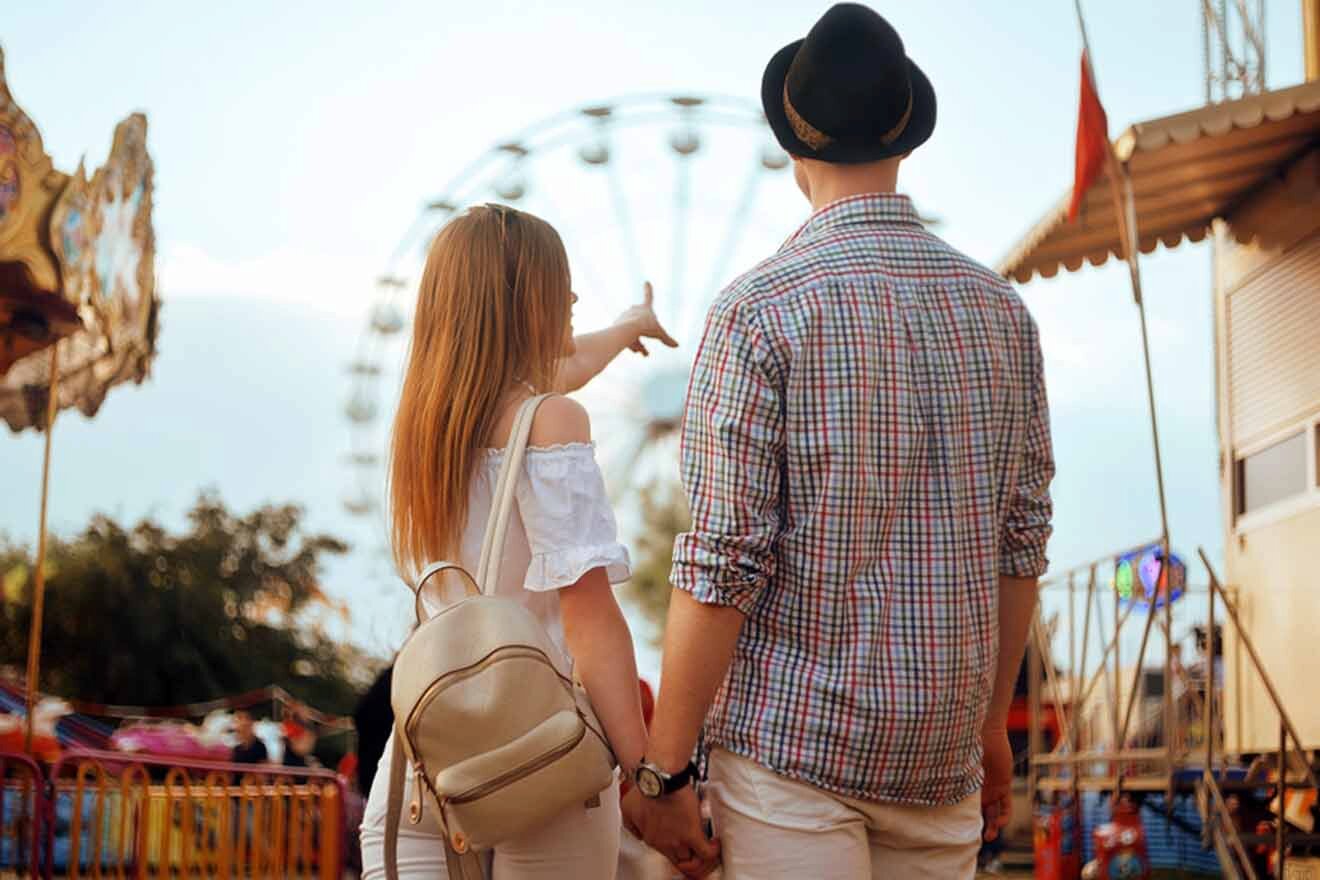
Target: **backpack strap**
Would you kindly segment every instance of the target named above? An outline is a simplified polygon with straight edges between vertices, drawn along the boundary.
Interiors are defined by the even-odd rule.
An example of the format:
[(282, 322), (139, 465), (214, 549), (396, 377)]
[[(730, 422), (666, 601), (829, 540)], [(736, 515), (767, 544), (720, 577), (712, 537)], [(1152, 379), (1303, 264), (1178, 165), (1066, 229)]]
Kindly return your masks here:
[(401, 732), (396, 728), (394, 732), (389, 781), (384, 846), (384, 862), (387, 880), (398, 880), (397, 850), (407, 761), (401, 739)]
[[(398, 843), (401, 821), (406, 770), (408, 761), (402, 741), (400, 732), (397, 728), (394, 732), (388, 793), (384, 846), (384, 866), (387, 880), (398, 880)], [(446, 834), (443, 838), (449, 880), (485, 880), (481, 859), (477, 853), (470, 851), (460, 855), (454, 850)], [(416, 792), (415, 797), (423, 797), (422, 793)]]
[(415, 585), (409, 585), (415, 596), (414, 608), (417, 623), (421, 624), (425, 619), (425, 612), (422, 599), (422, 589), (428, 579), (438, 573), (451, 570), (456, 571), (463, 576), (465, 586), (470, 595), (482, 595), (478, 583), (466, 569), (454, 563), (442, 561), (430, 564), (421, 574)]
[(536, 410), (550, 394), (542, 394), (528, 399), (520, 407), (511, 430), (502, 465), (494, 492), (490, 516), (487, 523), (476, 579), (483, 593), (491, 594), (497, 586), (507, 531), (515, 497), (517, 482)]

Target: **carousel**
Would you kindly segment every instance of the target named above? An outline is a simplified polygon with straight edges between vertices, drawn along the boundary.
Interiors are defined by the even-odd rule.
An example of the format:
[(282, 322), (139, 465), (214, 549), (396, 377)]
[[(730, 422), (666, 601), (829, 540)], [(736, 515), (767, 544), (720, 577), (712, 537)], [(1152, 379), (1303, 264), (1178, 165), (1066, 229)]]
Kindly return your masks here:
[[(116, 126), (108, 159), (89, 175), (81, 163), (71, 174), (56, 169), (45, 150), (39, 129), (10, 94), (0, 49), (0, 417), (14, 433), (32, 429), (46, 434), (41, 485), (31, 487), (33, 501), (39, 499), (37, 560), (32, 578), (32, 611), (24, 700), (0, 724), (23, 727), (23, 750), (49, 752), (51, 718), (35, 710), (39, 688), (45, 571), (47, 502), (51, 471), (51, 436), (59, 410), (73, 409), (94, 417), (112, 386), (127, 382), (140, 383), (148, 376), (155, 350), (159, 304), (155, 291), (153, 216), (153, 164), (147, 148), (147, 118), (139, 112), (129, 116)], [(16, 496), (24, 488), (5, 480)]]

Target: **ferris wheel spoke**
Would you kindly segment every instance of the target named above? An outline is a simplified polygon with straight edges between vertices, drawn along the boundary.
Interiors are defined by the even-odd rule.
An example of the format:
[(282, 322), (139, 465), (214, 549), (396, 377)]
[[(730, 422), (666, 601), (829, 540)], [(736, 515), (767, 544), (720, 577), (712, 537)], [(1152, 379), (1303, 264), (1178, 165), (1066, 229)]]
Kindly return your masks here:
[(608, 167), (608, 179), (610, 192), (618, 226), (633, 274), (632, 291), (641, 290), (645, 277), (635, 230), (633, 226), (622, 181), (616, 169), (617, 164), (612, 161)]
[[(394, 386), (404, 366), (406, 334), (422, 260), (439, 226), (470, 205), (490, 199), (532, 204), (586, 246), (573, 251), (573, 269), (582, 286), (601, 291), (597, 301), (605, 309), (638, 296), (646, 279), (671, 285), (660, 293), (663, 323), (686, 343), (682, 351), (654, 361), (627, 360), (583, 396), (597, 423), (601, 460), (613, 495), (636, 505), (636, 494), (647, 485), (677, 481), (677, 430), (694, 338), (684, 333), (693, 323), (699, 331), (710, 297), (752, 240), (769, 246), (771, 235), (754, 221), (760, 173), (785, 169), (790, 160), (774, 145), (759, 106), (740, 98), (658, 94), (627, 96), (601, 104), (579, 106), (536, 122), (478, 155), (458, 171), (412, 219), (373, 289), (341, 404), (349, 431), (343, 504), (351, 510), (368, 546), (389, 546), (388, 425), (396, 399)], [(708, 191), (705, 167), (692, 167), (692, 155), (711, 149), (717, 155), (738, 156), (731, 148), (744, 136), (731, 128), (753, 133), (762, 151), (749, 176), (725, 171), (709, 184), (720, 206), (708, 214), (703, 210)], [(397, 577), (387, 554), (371, 556), (371, 579)], [(567, 174), (564, 159), (594, 179), (587, 193)], [(666, 166), (656, 147), (680, 163), (673, 176), (654, 174)], [(616, 231), (600, 228), (604, 217)], [(669, 271), (669, 282), (654, 275)]]
[(684, 296), (684, 275), (686, 255), (687, 232), (690, 210), (691, 171), (690, 157), (681, 155), (677, 158), (678, 166), (678, 175), (675, 190), (673, 241), (672, 246), (672, 277), (668, 300), (673, 305), (672, 324), (677, 330), (683, 319), (684, 304), (689, 298)]
[[(605, 295), (606, 288), (602, 284), (603, 277), (599, 272), (587, 249), (581, 249), (574, 254), (575, 264), (572, 268), (580, 271), (588, 286), (588, 290), (599, 295)], [(559, 226), (559, 219), (565, 216), (558, 208), (556, 203), (546, 194), (545, 187), (540, 187), (537, 192), (536, 199), (540, 202), (549, 218), (555, 218), (555, 225)]]
[(758, 163), (752, 167), (745, 181), (742, 192), (731, 216), (720, 245), (715, 254), (712, 272), (706, 284), (702, 289), (695, 315), (685, 315), (683, 326), (689, 328), (689, 338), (698, 339), (703, 328), (705, 316), (699, 304), (706, 302), (717, 293), (736, 251), (737, 246), (746, 228), (764, 170), (762, 164)]

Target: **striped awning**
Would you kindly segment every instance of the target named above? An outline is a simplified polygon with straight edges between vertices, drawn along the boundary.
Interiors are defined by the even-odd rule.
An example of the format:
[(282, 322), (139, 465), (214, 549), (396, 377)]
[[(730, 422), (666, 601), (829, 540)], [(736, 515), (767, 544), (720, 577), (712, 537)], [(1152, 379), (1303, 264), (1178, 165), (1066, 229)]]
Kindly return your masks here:
[[(1320, 145), (1320, 81), (1214, 105), (1132, 126), (1115, 141), (1115, 153), (1131, 175), (1141, 252), (1150, 253), (1160, 243), (1173, 248), (1185, 238), (1200, 242), (1216, 218), (1227, 218), (1250, 194), (1281, 175), (1289, 166)], [(998, 272), (1023, 284), (1036, 275), (1053, 278), (1061, 266), (1073, 272), (1087, 262), (1099, 266), (1112, 255), (1121, 256), (1120, 237), (1106, 171), (1087, 192), (1077, 221), (1067, 222), (1070, 191), (1019, 242), (1000, 263)]]

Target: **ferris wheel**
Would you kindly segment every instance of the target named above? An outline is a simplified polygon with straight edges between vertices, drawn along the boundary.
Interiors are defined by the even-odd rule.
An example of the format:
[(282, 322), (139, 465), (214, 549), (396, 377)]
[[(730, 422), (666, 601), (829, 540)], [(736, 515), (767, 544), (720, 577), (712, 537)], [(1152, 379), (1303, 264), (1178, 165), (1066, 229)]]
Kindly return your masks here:
[[(563, 236), (580, 301), (575, 322), (580, 329), (599, 328), (640, 297), (644, 280), (655, 283), (657, 315), (682, 344), (678, 351), (654, 351), (648, 360), (626, 354), (584, 392), (607, 481), (613, 492), (677, 474), (676, 438), (690, 365), (706, 311), (716, 292), (736, 275), (774, 251), (806, 207), (783, 174), (790, 160), (775, 142), (757, 103), (733, 98), (684, 94), (631, 96), (574, 108), (536, 123), (478, 155), (421, 209), (380, 274), (353, 362), (345, 412), (351, 428), (348, 489), (343, 504), (352, 515), (381, 524), (388, 417), (398, 385), (415, 287), (431, 237), (452, 215), (475, 203), (496, 201), (533, 212), (551, 222)], [(763, 184), (778, 175), (775, 187)]]

